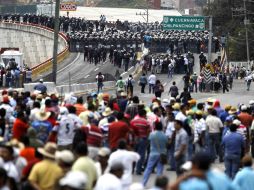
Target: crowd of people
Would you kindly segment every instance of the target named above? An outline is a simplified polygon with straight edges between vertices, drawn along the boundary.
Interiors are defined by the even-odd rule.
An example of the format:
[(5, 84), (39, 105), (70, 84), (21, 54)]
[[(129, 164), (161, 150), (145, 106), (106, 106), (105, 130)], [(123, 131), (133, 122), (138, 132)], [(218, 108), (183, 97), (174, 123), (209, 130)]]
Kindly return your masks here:
[[(122, 21), (111, 22), (107, 21), (105, 16), (101, 16), (100, 19), (94, 21), (83, 18), (68, 17), (62, 16), (60, 18), (60, 30), (67, 34), (70, 50), (76, 52), (83, 52), (86, 45), (95, 49), (102, 45), (108, 50), (112, 45), (116, 48), (133, 48), (137, 51), (140, 51), (142, 42), (154, 52), (165, 52), (169, 51), (171, 54), (176, 53), (186, 53), (190, 51), (194, 53), (199, 53), (202, 51), (207, 52), (209, 32), (207, 31), (166, 31), (162, 29), (162, 24), (158, 22), (152, 23), (131, 23), (127, 21), (122, 22)], [(42, 25), (52, 29), (54, 28), (54, 17), (51, 17), (43, 15), (33, 15), (27, 14), (23, 15), (13, 14), (0, 15), (0, 21), (10, 22), (19, 22)], [(220, 41), (217, 37), (213, 37), (212, 46), (212, 51), (216, 52), (220, 51)]]
[[(116, 96), (105, 93), (94, 93), (87, 95), (86, 100), (81, 97), (77, 97), (72, 94), (67, 94), (62, 99), (55, 94), (47, 95), (47, 88), (43, 88), (43, 81), (36, 85), (34, 93), (24, 92), (20, 94), (13, 90), (3, 90), (0, 108), (0, 188), (5, 190), (20, 189), (45, 189), (49, 190), (64, 189), (79, 190), (83, 189), (108, 190), (124, 190), (145, 189), (152, 173), (156, 171), (157, 178), (155, 185), (152, 189), (181, 189), (196, 189), (207, 190), (211, 188), (215, 190), (219, 189), (232, 190), (236, 189), (250, 190), (254, 187), (252, 178), (254, 173), (251, 167), (253, 154), (254, 130), (253, 116), (254, 112), (254, 100), (250, 101), (248, 106), (242, 104), (237, 107), (230, 105), (222, 106), (219, 100), (209, 98), (206, 102), (198, 102), (192, 98), (186, 89), (178, 96), (175, 88), (170, 88), (169, 99), (160, 99), (157, 91), (151, 102), (144, 102), (134, 95), (129, 99), (123, 89)], [(210, 164), (224, 162), (225, 172), (215, 172), (210, 169)], [(173, 176), (167, 175), (165, 170), (175, 171), (177, 177), (176, 181), (172, 181)], [(142, 180), (137, 183), (133, 182), (133, 175), (142, 175)], [(157, 90), (151, 85), (150, 92)]]

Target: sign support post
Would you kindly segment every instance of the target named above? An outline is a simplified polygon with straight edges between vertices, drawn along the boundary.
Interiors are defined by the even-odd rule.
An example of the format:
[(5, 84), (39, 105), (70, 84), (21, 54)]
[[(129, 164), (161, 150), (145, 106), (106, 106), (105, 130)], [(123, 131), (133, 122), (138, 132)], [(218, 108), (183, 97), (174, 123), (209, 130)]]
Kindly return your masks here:
[(58, 42), (59, 26), (59, 18), (60, 0), (56, 0), (55, 11), (55, 20), (54, 24), (55, 22), (54, 29), (54, 38), (53, 55), (53, 63), (52, 76), (52, 80), (56, 85), (57, 71), (57, 58), (58, 46)]
[(210, 65), (211, 61), (211, 55), (212, 41), (213, 34), (212, 33), (212, 16), (209, 16), (209, 34), (208, 49), (208, 62)]

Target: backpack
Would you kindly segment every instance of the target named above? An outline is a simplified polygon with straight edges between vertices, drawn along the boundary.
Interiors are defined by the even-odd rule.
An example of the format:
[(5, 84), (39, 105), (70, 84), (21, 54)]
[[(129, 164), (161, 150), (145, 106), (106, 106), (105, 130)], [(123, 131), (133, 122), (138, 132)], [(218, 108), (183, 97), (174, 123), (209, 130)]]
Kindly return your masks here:
[(131, 87), (132, 85), (132, 79), (128, 79), (127, 84), (127, 86)]
[(101, 75), (98, 76), (98, 81), (99, 83), (103, 82), (103, 76)]

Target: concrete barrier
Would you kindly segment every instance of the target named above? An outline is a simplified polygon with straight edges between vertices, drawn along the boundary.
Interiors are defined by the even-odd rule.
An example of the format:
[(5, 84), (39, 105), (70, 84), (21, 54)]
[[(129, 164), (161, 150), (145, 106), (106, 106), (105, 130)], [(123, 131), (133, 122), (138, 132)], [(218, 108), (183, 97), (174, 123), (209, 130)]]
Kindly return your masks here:
[[(56, 86), (54, 83), (55, 82), (45, 82), (43, 83), (47, 88), (47, 93), (50, 94), (54, 93), (58, 93)], [(34, 89), (35, 85), (39, 84), (37, 83), (24, 83), (24, 91), (34, 92)]]
[[(52, 67), (53, 44), (54, 34), (53, 30), (46, 27), (41, 26), (33, 24), (18, 23), (0, 22), (0, 43), (2, 47), (17, 48), (17, 46), (24, 55), (25, 64), (32, 68), (32, 76), (33, 80), (39, 79), (44, 72), (49, 72)], [(57, 62), (60, 63), (69, 53), (68, 49), (68, 45), (65, 34), (59, 33), (58, 48), (58, 53)]]

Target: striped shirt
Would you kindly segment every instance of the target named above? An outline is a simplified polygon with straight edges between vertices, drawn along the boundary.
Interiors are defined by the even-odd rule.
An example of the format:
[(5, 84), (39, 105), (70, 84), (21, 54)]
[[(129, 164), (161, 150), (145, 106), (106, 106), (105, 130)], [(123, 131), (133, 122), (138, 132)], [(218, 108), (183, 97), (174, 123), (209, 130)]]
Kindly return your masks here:
[(148, 121), (143, 117), (141, 117), (137, 115), (134, 119), (130, 121), (131, 126), (133, 129), (136, 136), (136, 137), (141, 138), (143, 138), (148, 137), (148, 136), (150, 132), (150, 125)]

